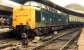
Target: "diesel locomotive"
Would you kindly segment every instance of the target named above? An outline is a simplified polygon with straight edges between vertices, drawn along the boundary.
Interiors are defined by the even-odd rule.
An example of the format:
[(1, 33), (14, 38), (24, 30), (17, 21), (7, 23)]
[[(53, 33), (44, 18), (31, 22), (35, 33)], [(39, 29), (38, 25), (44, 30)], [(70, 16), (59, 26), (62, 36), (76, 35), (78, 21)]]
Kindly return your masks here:
[[(18, 37), (22, 36), (21, 35), (21, 33), (26, 33), (30, 36), (33, 36), (34, 38), (34, 36), (47, 35), (51, 32), (53, 32), (55, 30), (60, 30), (64, 28), (65, 27), (70, 26), (68, 25), (73, 25), (76, 26), (73, 24), (76, 24), (76, 22), (80, 22), (80, 21), (78, 18), (68, 17), (70, 16), (65, 14), (59, 13), (55, 10), (56, 11), (52, 11), (51, 9), (51, 11), (47, 9), (43, 8), (38, 7), (40, 8), (39, 9), (36, 7), (29, 5), (30, 6), (26, 5), (21, 6), (15, 7), (14, 6), (13, 10), (12, 25), (15, 32), (14, 35)], [(77, 19), (79, 20), (75, 20), (76, 19)], [(73, 19), (74, 19), (73, 21), (72, 19)]]
[(20, 31), (20, 33), (25, 32), (29, 34), (31, 34), (32, 31), (34, 33), (32, 34), (39, 35), (43, 35), (41, 34), (52, 32), (52, 30), (57, 30), (62, 28), (63, 26), (68, 24), (68, 19), (66, 15), (60, 14), (56, 12), (52, 12), (46, 9), (40, 8), (42, 9), (38, 10), (34, 7), (32, 6), (22, 6), (18, 7), (14, 7), (13, 10), (12, 24), (13, 28), (19, 31), (17, 31), (18, 33), (16, 34), (19, 34)]

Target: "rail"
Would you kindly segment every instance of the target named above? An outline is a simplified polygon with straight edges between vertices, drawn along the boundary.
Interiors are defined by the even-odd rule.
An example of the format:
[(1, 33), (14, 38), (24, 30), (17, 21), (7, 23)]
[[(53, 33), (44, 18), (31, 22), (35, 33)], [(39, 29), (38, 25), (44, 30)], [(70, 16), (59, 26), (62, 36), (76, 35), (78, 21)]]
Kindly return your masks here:
[[(43, 44), (31, 50), (39, 50), (48, 45), (57, 39), (64, 36), (75, 32), (79, 30), (78, 29), (73, 31), (72, 31), (68, 33), (65, 33), (56, 37), (55, 35), (51, 40), (46, 41), (44, 44)], [(70, 40), (71, 41), (72, 41), (74, 37)], [(63, 48), (67, 45), (63, 45), (65, 46), (61, 48)], [(69, 43), (68, 41), (67, 43)], [(78, 35), (78, 34), (77, 33), (77, 35)]]

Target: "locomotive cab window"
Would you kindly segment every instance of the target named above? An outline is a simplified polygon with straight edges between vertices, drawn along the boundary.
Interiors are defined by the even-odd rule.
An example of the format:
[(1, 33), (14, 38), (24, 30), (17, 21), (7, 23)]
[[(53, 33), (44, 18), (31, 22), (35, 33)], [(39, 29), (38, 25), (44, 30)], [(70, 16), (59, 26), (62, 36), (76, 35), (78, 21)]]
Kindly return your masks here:
[(35, 13), (36, 18), (36, 22), (41, 22), (41, 12), (37, 10), (35, 11), (36, 15)]

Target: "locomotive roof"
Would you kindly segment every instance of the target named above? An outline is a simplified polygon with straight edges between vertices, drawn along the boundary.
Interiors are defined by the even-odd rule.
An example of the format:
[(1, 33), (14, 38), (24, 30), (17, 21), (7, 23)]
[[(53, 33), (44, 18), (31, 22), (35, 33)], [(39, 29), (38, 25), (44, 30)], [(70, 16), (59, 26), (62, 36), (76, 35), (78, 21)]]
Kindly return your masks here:
[(34, 1), (30, 1), (28, 2), (27, 2), (23, 5), (29, 5), (34, 6), (36, 10), (40, 10), (43, 9), (56, 12), (57, 10), (48, 6), (42, 4)]

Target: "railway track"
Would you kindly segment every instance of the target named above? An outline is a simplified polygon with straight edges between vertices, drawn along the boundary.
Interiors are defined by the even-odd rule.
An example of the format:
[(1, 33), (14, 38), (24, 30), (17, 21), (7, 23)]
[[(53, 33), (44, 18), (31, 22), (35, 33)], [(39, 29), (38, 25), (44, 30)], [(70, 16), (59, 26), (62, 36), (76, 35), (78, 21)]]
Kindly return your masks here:
[(54, 35), (52, 39), (49, 40), (44, 42), (43, 44), (36, 47), (31, 50), (64, 50), (68, 47), (66, 46), (69, 46), (74, 40), (75, 39), (79, 36), (80, 30), (79, 28), (74, 29), (76, 28), (72, 29), (68, 31), (65, 32), (67, 33), (60, 33), (56, 35)]
[(17, 48), (17, 43), (18, 45), (19, 41), (12, 39), (5, 39), (1, 40), (0, 38), (0, 50), (12, 50), (13, 48)]
[[(46, 41), (41, 41), (43, 42), (33, 44), (33, 46), (27, 46), (29, 47), (25, 49), (21, 47), (21, 44), (19, 48), (21, 49), (19, 50), (63, 50), (67, 49), (67, 45), (69, 49), (70, 48), (70, 44), (73, 42), (76, 37), (78, 37), (80, 30), (79, 28), (75, 28), (73, 29), (64, 30), (54, 35), (51, 36), (54, 36), (50, 39)], [(8, 42), (5, 42), (6, 45), (0, 46), (0, 50), (11, 50), (13, 48), (17, 48), (18, 45), (16, 44), (20, 44), (20, 41), (15, 41), (15, 42), (12, 40), (4, 40)], [(1, 44), (3, 41), (0, 41)], [(52, 48), (52, 46), (53, 46), (53, 47)]]

